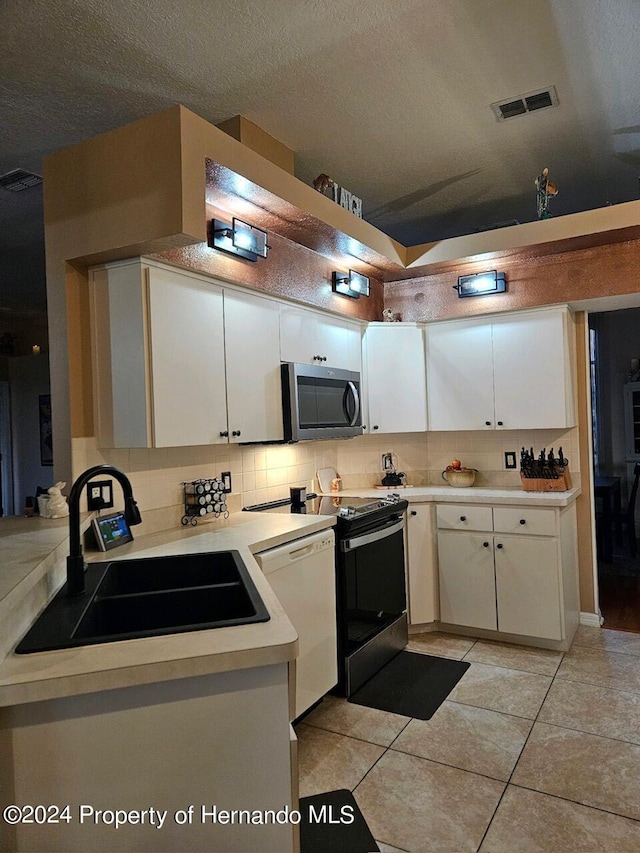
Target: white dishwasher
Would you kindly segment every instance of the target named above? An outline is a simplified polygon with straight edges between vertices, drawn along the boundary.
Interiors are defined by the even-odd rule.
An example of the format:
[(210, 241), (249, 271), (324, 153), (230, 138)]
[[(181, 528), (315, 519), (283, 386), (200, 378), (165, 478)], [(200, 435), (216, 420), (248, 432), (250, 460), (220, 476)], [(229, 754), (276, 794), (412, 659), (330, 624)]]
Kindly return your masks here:
[(332, 529), (321, 532), (254, 555), (299, 636), (299, 655), (296, 661), (295, 717), (296, 719), (336, 685), (338, 679), (337, 668), (337, 642), (334, 537)]

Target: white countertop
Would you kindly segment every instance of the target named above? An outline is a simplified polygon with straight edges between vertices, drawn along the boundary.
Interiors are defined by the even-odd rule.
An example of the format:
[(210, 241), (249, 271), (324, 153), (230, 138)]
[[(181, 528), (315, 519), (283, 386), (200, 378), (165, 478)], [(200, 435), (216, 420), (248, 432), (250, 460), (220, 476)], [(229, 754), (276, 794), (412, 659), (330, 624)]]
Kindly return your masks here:
[(478, 487), (458, 488), (446, 486), (420, 486), (382, 489), (367, 487), (344, 489), (337, 493), (329, 493), (333, 496), (347, 497), (380, 498), (395, 492), (410, 503), (425, 502), (452, 503), (486, 503), (496, 505), (535, 506), (550, 507), (565, 507), (571, 504), (582, 491), (578, 486), (567, 491), (559, 492), (531, 492), (518, 489)]
[[(0, 707), (79, 694), (284, 662), (294, 659), (297, 653), (297, 634), (252, 555), (330, 527), (335, 523), (334, 517), (279, 514), (235, 513), (228, 519), (197, 527), (186, 527), (144, 536), (107, 555), (96, 553), (85, 555), (89, 561), (225, 550), (238, 550), (271, 617), (267, 622), (102, 644), (24, 655), (9, 654), (0, 664)], [(66, 537), (60, 538), (67, 525), (49, 527), (59, 533), (50, 543), (55, 553), (55, 566), (51, 571), (59, 577), (64, 575), (64, 560), (60, 553), (67, 550)], [(36, 560), (42, 553), (30, 557), (27, 543), (23, 542), (22, 561)], [(47, 562), (52, 554), (45, 554), (42, 561)], [(39, 575), (40, 563), (32, 571)], [(15, 599), (15, 588), (7, 598)], [(22, 637), (14, 636), (14, 645)]]

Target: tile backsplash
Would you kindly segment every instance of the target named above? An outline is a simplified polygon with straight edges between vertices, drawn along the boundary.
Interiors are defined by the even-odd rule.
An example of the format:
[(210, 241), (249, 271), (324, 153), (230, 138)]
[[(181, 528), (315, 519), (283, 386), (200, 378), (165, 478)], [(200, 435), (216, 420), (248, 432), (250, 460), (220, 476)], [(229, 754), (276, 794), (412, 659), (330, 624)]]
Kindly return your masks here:
[[(521, 484), (519, 474), (520, 449), (533, 446), (536, 452), (553, 447), (556, 456), (560, 445), (569, 461), (572, 473), (577, 475), (579, 468), (577, 427), (567, 430), (514, 431), (487, 431), (435, 432), (358, 437), (338, 446), (337, 469), (342, 477), (344, 488), (370, 486), (381, 481), (381, 455), (385, 452), (393, 452), (395, 468), (407, 474), (407, 482), (413, 485), (443, 485), (442, 472), (453, 459), (459, 459), (463, 466), (478, 469), (476, 485), (519, 488)], [(516, 452), (516, 470), (504, 470), (504, 452)]]
[[(366, 436), (340, 441), (303, 442), (291, 445), (257, 445), (253, 446), (221, 445), (157, 449), (98, 449), (94, 438), (75, 438), (72, 444), (74, 477), (90, 466), (107, 463), (115, 465), (128, 473), (144, 519), (144, 533), (179, 524), (183, 505), (183, 482), (203, 477), (219, 476), (222, 471), (231, 471), (232, 491), (228, 503), (231, 511), (238, 511), (242, 506), (287, 497), (291, 486), (315, 486), (315, 473), (321, 467), (335, 467), (343, 479), (343, 488), (370, 487), (382, 480), (381, 453), (392, 452), (397, 470), (404, 471), (411, 485), (442, 485), (441, 471), (454, 459), (460, 459), (464, 466), (478, 468), (477, 485), (520, 488), (519, 470), (504, 470), (504, 451), (515, 451), (518, 462), (521, 447), (534, 447), (537, 453), (544, 447), (558, 451), (559, 445), (570, 460), (574, 482), (579, 482), (578, 429), (567, 430), (454, 432), (434, 432)], [(116, 488), (116, 507), (119, 500)]]

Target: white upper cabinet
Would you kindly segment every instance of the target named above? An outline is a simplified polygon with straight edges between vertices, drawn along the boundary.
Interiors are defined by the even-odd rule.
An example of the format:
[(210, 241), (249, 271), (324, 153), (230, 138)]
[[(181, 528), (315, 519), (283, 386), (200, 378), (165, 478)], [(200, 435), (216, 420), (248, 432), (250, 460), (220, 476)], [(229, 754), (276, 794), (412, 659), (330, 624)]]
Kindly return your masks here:
[(92, 326), (97, 430), (100, 447), (163, 447), (280, 440), (283, 436), (279, 341), (279, 303), (221, 286), (210, 280), (166, 268), (135, 262), (92, 271)]
[(149, 352), (151, 368), (153, 447), (163, 447), (212, 444), (227, 441), (222, 435), (227, 429), (224, 353), (223, 304), (222, 288), (171, 270), (148, 268)]
[(575, 425), (572, 384), (572, 326), (568, 309), (558, 308), (504, 316), (486, 320), (455, 321), (430, 325), (426, 330), (427, 388), (430, 430), (532, 429), (565, 428)]
[(273, 301), (238, 291), (224, 289), (224, 315), (229, 441), (234, 443), (283, 439), (283, 420), (279, 341), (279, 304)]
[(495, 415), (497, 427), (507, 429), (535, 429), (569, 427), (575, 425), (571, 371), (569, 313), (565, 310), (552, 311), (546, 310), (526, 315), (500, 318), (493, 323), (493, 346), (495, 401)]
[(280, 344), (282, 361), (334, 367), (357, 372), (361, 372), (361, 326), (357, 323), (327, 316), (315, 311), (290, 305), (282, 305), (280, 311)]
[(491, 324), (475, 320), (436, 324), (426, 327), (426, 356), (428, 421), (430, 430), (477, 430), (494, 428), (494, 408), (492, 339)]
[(427, 415), (424, 346), (424, 331), (418, 325), (399, 323), (371, 323), (367, 328), (364, 338), (364, 353), (367, 397), (368, 403), (368, 432), (389, 433), (418, 432), (427, 430)]

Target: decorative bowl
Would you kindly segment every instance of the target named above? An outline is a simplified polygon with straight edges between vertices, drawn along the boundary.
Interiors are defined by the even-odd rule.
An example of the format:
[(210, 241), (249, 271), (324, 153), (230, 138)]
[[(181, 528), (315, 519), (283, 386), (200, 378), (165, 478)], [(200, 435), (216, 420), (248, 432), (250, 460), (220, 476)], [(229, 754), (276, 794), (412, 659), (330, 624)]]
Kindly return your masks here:
[(446, 470), (442, 472), (442, 477), (451, 487), (470, 487), (474, 485), (477, 469), (468, 469), (466, 470)]

